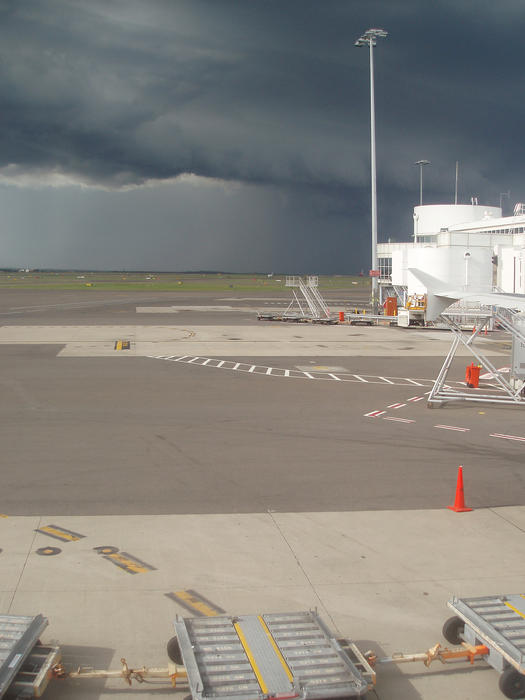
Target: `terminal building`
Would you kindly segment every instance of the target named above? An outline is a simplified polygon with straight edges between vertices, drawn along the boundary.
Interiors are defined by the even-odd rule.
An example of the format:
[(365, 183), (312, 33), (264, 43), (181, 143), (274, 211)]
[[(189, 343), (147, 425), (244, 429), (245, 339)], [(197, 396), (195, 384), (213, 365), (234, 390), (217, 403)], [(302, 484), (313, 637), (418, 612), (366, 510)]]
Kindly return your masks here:
[(399, 306), (406, 306), (409, 298), (426, 295), (427, 291), (409, 270), (415, 268), (431, 275), (442, 283), (444, 289), (525, 294), (525, 204), (516, 204), (513, 216), (503, 217), (501, 207), (479, 205), (474, 198), (471, 204), (423, 205), (414, 207), (414, 232), (412, 241), (399, 243), (393, 242), (377, 244), (378, 257), (380, 300), (383, 304), (388, 297), (396, 297)]

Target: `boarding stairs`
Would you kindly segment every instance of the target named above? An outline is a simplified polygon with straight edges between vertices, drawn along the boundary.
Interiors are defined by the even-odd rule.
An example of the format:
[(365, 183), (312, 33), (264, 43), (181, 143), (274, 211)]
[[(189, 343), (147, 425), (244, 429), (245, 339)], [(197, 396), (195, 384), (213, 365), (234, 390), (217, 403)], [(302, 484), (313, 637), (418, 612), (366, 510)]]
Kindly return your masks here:
[[(284, 315), (291, 315), (290, 312), (294, 305), (294, 301), (297, 303), (301, 316), (315, 320), (326, 320), (330, 319), (330, 312), (318, 288), (318, 276), (308, 276), (305, 281), (301, 276), (286, 276), (286, 286), (293, 288), (294, 299), (286, 310)], [(302, 304), (295, 291), (297, 287), (303, 296), (303, 302)], [(305, 302), (308, 310), (304, 307)]]

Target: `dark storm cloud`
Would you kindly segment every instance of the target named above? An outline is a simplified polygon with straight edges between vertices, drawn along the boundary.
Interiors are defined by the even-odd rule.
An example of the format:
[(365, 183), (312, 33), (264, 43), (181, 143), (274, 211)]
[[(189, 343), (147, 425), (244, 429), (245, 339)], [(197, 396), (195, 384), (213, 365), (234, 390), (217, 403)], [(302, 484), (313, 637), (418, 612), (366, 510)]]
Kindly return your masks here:
[[(53, 173), (68, 180), (113, 190), (171, 179), (184, 173), (280, 190), (286, 201), (287, 217), (275, 216), (280, 226), (301, 227), (309, 241), (326, 235), (329, 247), (342, 246), (364, 266), (367, 243), (356, 239), (368, 230), (369, 126), (368, 51), (354, 48), (354, 40), (369, 26), (384, 26), (391, 34), (375, 50), (380, 237), (406, 238), (411, 229), (411, 207), (419, 195), (415, 160), (426, 158), (433, 162), (425, 171), (425, 201), (453, 201), (455, 160), (461, 161), (460, 196), (497, 204), (502, 191), (512, 190), (514, 200), (525, 199), (521, 129), (525, 111), (523, 96), (523, 33), (525, 21), (521, 0), (461, 0), (398, 0), (88, 0), (0, 0), (0, 172), (8, 182), (23, 185), (28, 175), (44, 183)], [(340, 260), (336, 252), (313, 253), (309, 265), (324, 259), (327, 269)], [(298, 239), (290, 243), (290, 250), (298, 248)]]

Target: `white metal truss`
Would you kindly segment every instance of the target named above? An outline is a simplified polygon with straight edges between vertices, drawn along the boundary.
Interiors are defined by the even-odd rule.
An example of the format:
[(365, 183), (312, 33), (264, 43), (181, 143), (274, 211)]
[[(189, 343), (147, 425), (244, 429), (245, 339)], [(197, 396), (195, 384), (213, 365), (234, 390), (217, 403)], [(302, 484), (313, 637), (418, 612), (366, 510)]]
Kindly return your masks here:
[[(302, 317), (308, 316), (313, 319), (330, 319), (330, 313), (323, 298), (318, 289), (318, 276), (308, 276), (305, 282), (301, 276), (288, 276), (286, 279), (286, 286), (299, 288), (303, 296), (310, 313), (306, 313), (297, 296), (293, 289), (294, 299), (298, 306)], [(285, 312), (286, 316), (293, 306), (293, 300)]]
[[(467, 337), (453, 318), (444, 313), (441, 318), (454, 335), (451, 347), (428, 398), (429, 407), (451, 401), (464, 401), (518, 405), (525, 405), (524, 389), (525, 381), (516, 381), (514, 387), (505, 377), (474, 345), (475, 340), (488, 323), (490, 319), (486, 317), (480, 319), (475, 331)], [(497, 386), (486, 390), (489, 393), (482, 393), (483, 390), (456, 388), (447, 385), (446, 380), (448, 372), (460, 344), (467, 348), (480, 365), (490, 372)], [(513, 339), (525, 342), (525, 337), (515, 325), (496, 310), (494, 316), (499, 324), (512, 335)]]

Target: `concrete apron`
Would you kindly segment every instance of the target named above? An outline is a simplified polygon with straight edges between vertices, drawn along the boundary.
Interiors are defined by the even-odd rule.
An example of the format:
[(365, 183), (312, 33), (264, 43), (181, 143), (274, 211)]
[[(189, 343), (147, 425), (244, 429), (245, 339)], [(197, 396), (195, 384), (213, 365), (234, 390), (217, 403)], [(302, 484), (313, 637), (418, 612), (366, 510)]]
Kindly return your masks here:
[[(372, 648), (381, 656), (398, 651), (423, 651), (442, 639), (441, 626), (450, 613), (445, 602), (453, 595), (468, 596), (523, 592), (525, 559), (517, 554), (523, 551), (525, 535), (525, 507), (496, 508), (458, 514), (444, 508), (440, 510), (331, 513), (274, 513), (229, 515), (91, 516), (0, 517), (0, 608), (2, 612), (28, 615), (42, 613), (51, 621), (42, 641), (62, 646), (66, 663), (118, 668), (123, 655), (132, 666), (166, 664), (165, 644), (173, 634), (172, 621), (177, 613), (184, 616), (198, 615), (200, 611), (184, 608), (185, 592), (189, 590), (201, 595), (206, 602), (231, 614), (302, 610), (316, 607), (336, 634), (354, 639), (363, 651)], [(497, 697), (497, 672), (465, 665), (445, 667), (438, 663), (429, 669), (413, 664), (400, 667), (383, 666), (378, 669), (377, 697), (395, 700), (423, 698), (429, 700)], [(85, 681), (54, 682), (52, 697), (110, 698), (119, 689), (119, 697), (156, 697), (154, 685), (130, 691), (119, 681)]]
[[(206, 357), (313, 357), (359, 356), (376, 357), (409, 356), (445, 357), (452, 341), (452, 335), (446, 332), (382, 327), (368, 327), (271, 324), (237, 326), (213, 325), (163, 326), (0, 326), (0, 344), (60, 344), (64, 346), (58, 356), (77, 357), (116, 357), (169, 355), (176, 356), (190, 355)], [(475, 341), (485, 354), (508, 356), (508, 350), (501, 348), (501, 344), (488, 337)], [(129, 349), (119, 351), (118, 341), (129, 341)], [(457, 356), (472, 357), (467, 349), (460, 347)]]

